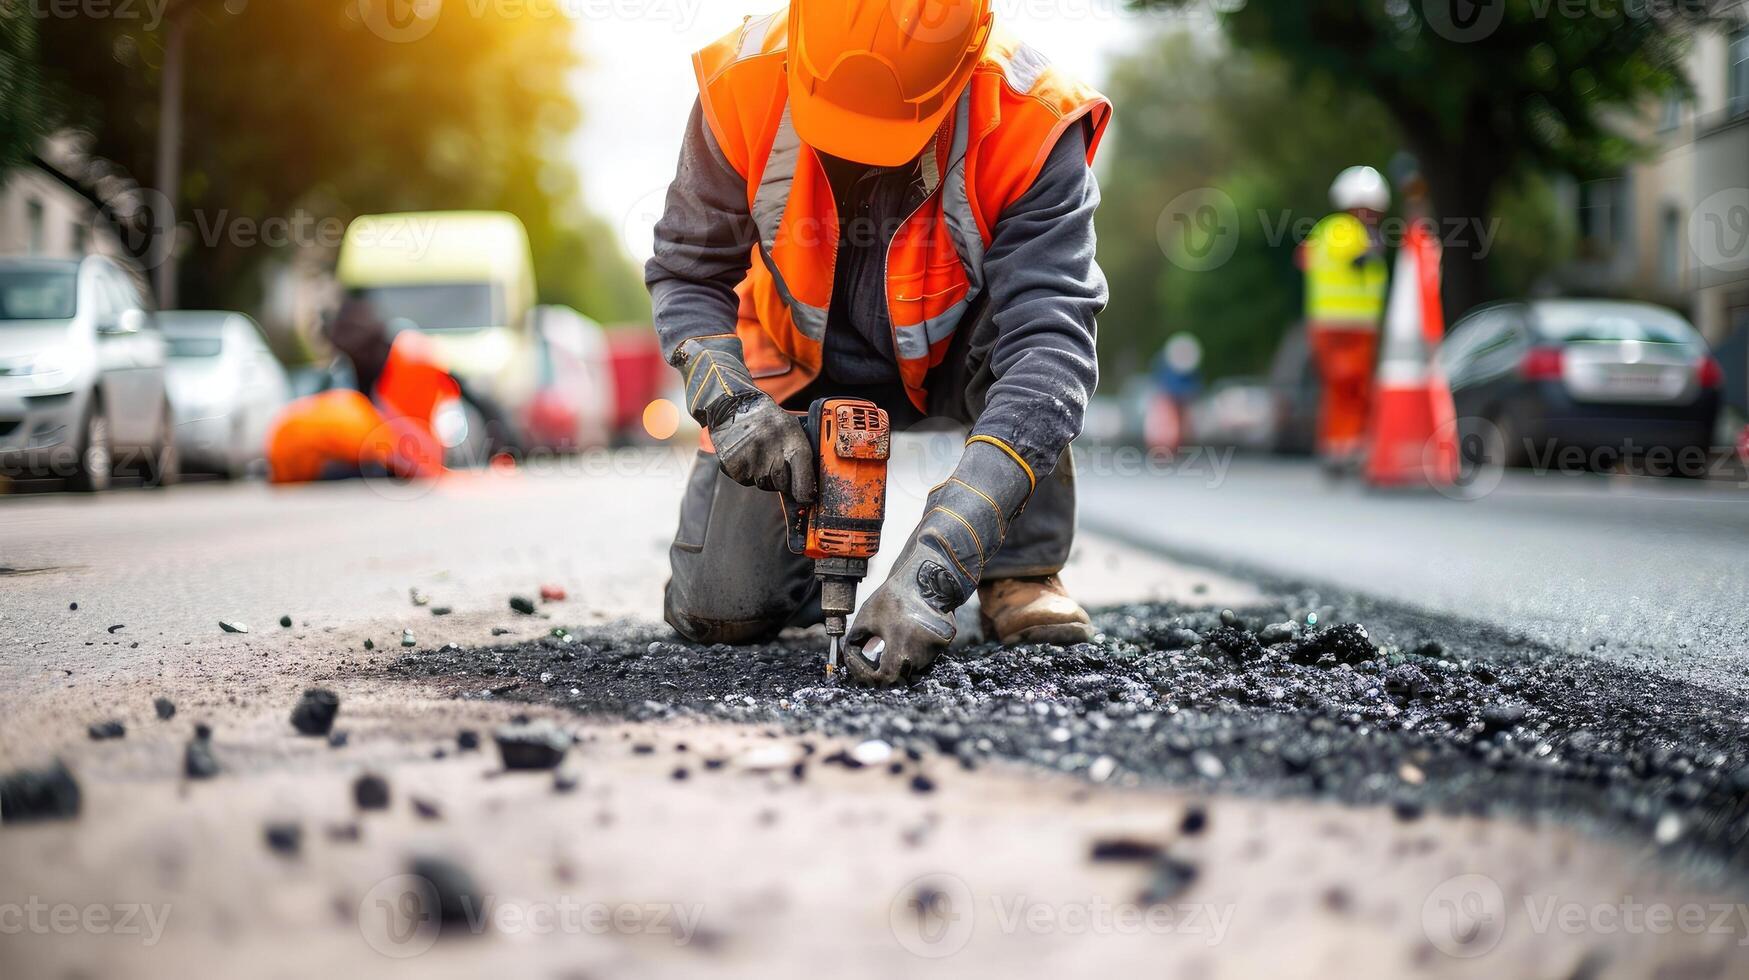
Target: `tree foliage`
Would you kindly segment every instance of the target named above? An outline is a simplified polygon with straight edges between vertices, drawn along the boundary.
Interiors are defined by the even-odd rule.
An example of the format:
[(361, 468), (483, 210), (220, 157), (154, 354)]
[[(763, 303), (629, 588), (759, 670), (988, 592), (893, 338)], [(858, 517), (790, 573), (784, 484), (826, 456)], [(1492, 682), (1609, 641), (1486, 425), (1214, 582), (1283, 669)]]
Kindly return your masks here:
[(15, 14), (0, 1), (0, 172), (28, 159), (48, 126), (47, 111), (41, 91), (36, 24), (32, 18)]
[[(1389, 121), (1376, 105), (1356, 104), (1325, 81), (1296, 85), (1287, 70), (1273, 59), (1235, 52), (1205, 35), (1168, 31), (1150, 39), (1114, 67), (1109, 88), (1120, 117), (1106, 152), (1105, 200), (1098, 214), (1101, 262), (1111, 281), (1112, 302), (1100, 321), (1102, 361), (1108, 375), (1119, 378), (1144, 366), (1171, 333), (1182, 330), (1196, 334), (1205, 346), (1205, 372), (1213, 377), (1262, 369), (1284, 330), (1300, 317), (1302, 286), (1293, 251), (1311, 223), (1328, 211), (1328, 183), (1341, 168), (1362, 162), (1385, 167), (1398, 145)], [(1183, 261), (1169, 241), (1178, 212), (1208, 198), (1223, 202), (1218, 233), (1231, 239), (1231, 256), (1210, 265)]]
[(173, 196), (184, 249), (178, 287), (186, 305), (246, 305), (253, 297), (257, 264), (275, 250), (252, 233), (267, 219), (302, 219), (300, 236), (329, 247), (343, 221), (362, 213), (420, 209), (502, 209), (519, 215), (531, 233), (544, 300), (566, 302), (602, 318), (638, 317), (637, 297), (623, 287), (636, 276), (611, 236), (600, 234), (580, 203), (579, 176), (563, 158), (563, 140), (580, 122), (568, 83), (578, 62), (568, 19), (500, 5), (414, 5), (441, 13), (409, 37), (373, 29), (366, 17), (387, 0), (174, 0), (162, 25), (118, 17), (44, 21), (43, 56), (49, 78), (65, 96), (67, 117), (94, 135), (93, 153), (114, 161), (147, 185), (154, 185), (159, 88), (171, 23), (187, 17), (182, 174)]

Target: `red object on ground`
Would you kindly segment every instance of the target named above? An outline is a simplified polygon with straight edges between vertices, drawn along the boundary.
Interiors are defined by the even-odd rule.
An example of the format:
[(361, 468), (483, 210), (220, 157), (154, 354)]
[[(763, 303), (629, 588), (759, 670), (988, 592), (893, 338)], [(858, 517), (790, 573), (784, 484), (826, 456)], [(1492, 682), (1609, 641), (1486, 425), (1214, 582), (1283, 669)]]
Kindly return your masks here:
[(564, 601), (567, 597), (567, 591), (561, 586), (549, 584), (543, 584), (540, 588), (540, 597), (542, 601), (551, 602)]
[(1432, 354), (1444, 330), (1441, 296), (1439, 243), (1424, 220), (1412, 223), (1399, 253), (1385, 318), (1385, 353), (1379, 365), (1365, 472), (1368, 484), (1381, 487), (1418, 486), (1449, 487), (1456, 479), (1459, 462), (1454, 408), (1450, 389)]

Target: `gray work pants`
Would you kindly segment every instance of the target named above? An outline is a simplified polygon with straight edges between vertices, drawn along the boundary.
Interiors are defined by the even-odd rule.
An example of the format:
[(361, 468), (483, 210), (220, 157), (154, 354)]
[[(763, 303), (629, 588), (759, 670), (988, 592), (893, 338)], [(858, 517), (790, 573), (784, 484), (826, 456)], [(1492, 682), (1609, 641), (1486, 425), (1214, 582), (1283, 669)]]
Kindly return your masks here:
[[(667, 622), (684, 637), (695, 642), (741, 644), (767, 640), (786, 626), (808, 626), (822, 621), (812, 560), (789, 552), (784, 512), (779, 494), (738, 485), (723, 474), (715, 456), (700, 451), (689, 476), (676, 533), (670, 549), (671, 577), (665, 589), (664, 611)], [(1042, 481), (985, 571), (985, 580), (1056, 574), (1068, 559), (1075, 531), (1076, 509), (1073, 457), (1066, 449), (1052, 475)], [(994, 338), (991, 318), (982, 315), (960, 329), (946, 359), (928, 378), (932, 416), (971, 426), (981, 412), (994, 377), (987, 362)], [(841, 391), (821, 380), (783, 407), (801, 412), (818, 397), (841, 394), (870, 397), (892, 414), (895, 429), (908, 428), (922, 419), (897, 386), (891, 392)]]

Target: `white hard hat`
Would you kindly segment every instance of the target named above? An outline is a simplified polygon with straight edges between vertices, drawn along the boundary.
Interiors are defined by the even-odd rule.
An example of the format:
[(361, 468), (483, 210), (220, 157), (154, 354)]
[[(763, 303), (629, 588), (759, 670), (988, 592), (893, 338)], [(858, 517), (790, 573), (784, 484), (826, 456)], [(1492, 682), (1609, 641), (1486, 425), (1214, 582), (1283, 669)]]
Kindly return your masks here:
[(1383, 212), (1389, 208), (1391, 197), (1389, 185), (1377, 170), (1369, 166), (1356, 166), (1344, 170), (1333, 183), (1330, 193), (1332, 204), (1339, 210), (1347, 211), (1362, 208)]

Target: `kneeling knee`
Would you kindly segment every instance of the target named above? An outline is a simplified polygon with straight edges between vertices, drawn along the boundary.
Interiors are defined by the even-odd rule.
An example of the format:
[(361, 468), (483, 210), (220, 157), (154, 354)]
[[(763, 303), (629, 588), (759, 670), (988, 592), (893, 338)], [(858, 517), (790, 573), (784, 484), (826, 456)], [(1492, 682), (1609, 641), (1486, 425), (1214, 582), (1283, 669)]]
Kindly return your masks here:
[(664, 618), (671, 627), (684, 638), (694, 643), (740, 645), (756, 643), (772, 639), (783, 629), (794, 613), (790, 611), (741, 611), (713, 608), (704, 608), (677, 600), (671, 587), (665, 598)]

